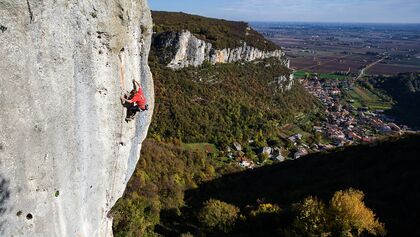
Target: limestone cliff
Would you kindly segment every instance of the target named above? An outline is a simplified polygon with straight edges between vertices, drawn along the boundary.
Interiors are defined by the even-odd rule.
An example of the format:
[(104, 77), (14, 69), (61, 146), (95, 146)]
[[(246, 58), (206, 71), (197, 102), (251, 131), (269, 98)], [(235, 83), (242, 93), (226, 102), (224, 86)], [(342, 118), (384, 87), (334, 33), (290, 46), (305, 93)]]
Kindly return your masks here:
[(52, 0), (0, 0), (0, 176), (0, 236), (46, 236), (74, 237), (112, 236), (112, 221), (108, 212), (122, 194), (139, 158), (139, 152), (152, 116), (152, 110), (138, 114), (136, 120), (128, 123), (124, 122), (126, 110), (121, 104), (119, 98), (124, 91), (132, 90), (132, 79), (141, 81), (151, 109), (154, 102), (153, 82), (147, 62), (150, 44), (152, 23), (149, 9), (145, 0), (74, 1)]
[(282, 61), (284, 65), (289, 66), (289, 60), (285, 57), (285, 53), (280, 49), (269, 51), (261, 50), (255, 47), (249, 46), (244, 42), (242, 47), (232, 48), (216, 49), (212, 44), (203, 40), (199, 39), (190, 32), (186, 30), (179, 32), (167, 32), (161, 33), (154, 37), (153, 45), (156, 49), (164, 54), (165, 60), (169, 61), (168, 67), (175, 69), (179, 69), (190, 66), (198, 66), (206, 62), (213, 64), (220, 63), (230, 63), (240, 61), (253, 61), (259, 59), (276, 58)]

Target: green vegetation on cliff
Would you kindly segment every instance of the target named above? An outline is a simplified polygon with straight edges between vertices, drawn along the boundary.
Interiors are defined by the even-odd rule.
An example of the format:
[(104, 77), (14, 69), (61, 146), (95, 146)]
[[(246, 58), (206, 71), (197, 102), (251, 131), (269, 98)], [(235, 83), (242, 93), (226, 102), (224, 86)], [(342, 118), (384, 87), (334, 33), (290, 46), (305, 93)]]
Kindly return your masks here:
[(218, 49), (229, 48), (234, 48), (242, 46), (244, 42), (251, 46), (264, 50), (273, 51), (280, 48), (270, 41), (265, 39), (261, 34), (254, 30), (245, 22), (237, 22), (218, 19), (208, 18), (200, 16), (183, 13), (153, 11), (152, 16), (154, 23), (154, 30), (156, 33), (169, 32), (180, 32), (184, 30), (188, 30), (200, 39), (204, 40), (213, 44), (214, 47)]

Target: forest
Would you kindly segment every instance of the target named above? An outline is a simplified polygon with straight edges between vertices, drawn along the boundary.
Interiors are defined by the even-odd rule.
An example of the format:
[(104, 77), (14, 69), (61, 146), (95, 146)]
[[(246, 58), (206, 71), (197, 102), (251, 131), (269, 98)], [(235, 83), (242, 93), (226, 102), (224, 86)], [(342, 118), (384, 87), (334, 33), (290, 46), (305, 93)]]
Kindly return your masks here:
[(178, 32), (186, 30), (189, 31), (199, 38), (213, 44), (216, 49), (232, 48), (241, 47), (245, 42), (249, 45), (260, 49), (270, 51), (278, 49), (280, 48), (270, 41), (265, 39), (263, 36), (249, 26), (248, 23), (222, 20), (193, 15), (180, 12), (179, 13), (173, 12), (152, 11), (152, 16), (154, 23), (154, 30), (157, 35), (164, 32)]
[[(419, 152), (417, 148), (420, 144), (419, 135), (410, 135), (402, 139), (392, 138), (373, 144), (356, 146), (326, 153), (313, 154), (295, 161), (291, 161), (247, 171), (242, 171), (233, 166), (228, 167), (212, 159), (208, 159), (205, 153), (186, 149), (176, 141), (164, 144), (150, 139), (143, 145), (142, 158), (123, 198), (119, 200), (113, 212), (115, 236), (309, 236), (373, 236), (377, 235), (396, 236), (416, 236), (420, 234), (416, 228), (417, 214), (420, 208), (418, 203), (420, 184), (416, 178), (420, 171)], [(341, 222), (335, 222), (339, 214)], [(314, 221), (317, 227), (310, 226)], [(336, 209), (343, 205), (345, 209)]]

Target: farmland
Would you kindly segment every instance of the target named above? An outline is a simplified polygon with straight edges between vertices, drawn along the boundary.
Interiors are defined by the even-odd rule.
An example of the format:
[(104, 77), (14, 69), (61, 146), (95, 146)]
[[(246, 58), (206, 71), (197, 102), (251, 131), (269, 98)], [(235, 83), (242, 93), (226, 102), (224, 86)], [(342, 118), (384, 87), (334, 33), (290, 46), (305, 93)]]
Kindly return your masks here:
[(420, 71), (420, 25), (378, 24), (365, 24), (301, 23), (254, 23), (253, 26), (271, 40), (282, 47), (291, 60), (291, 67), (296, 70), (313, 72), (318, 73), (326, 73), (345, 72), (351, 75), (357, 75), (360, 70), (371, 63), (381, 59), (385, 59), (369, 69), (366, 73), (371, 74), (391, 74)]
[(351, 103), (354, 107), (358, 108), (362, 108), (366, 107), (371, 110), (387, 110), (392, 108), (392, 102), (384, 99), (380, 97), (379, 96), (368, 89), (364, 87), (357, 85), (345, 93), (344, 97), (347, 101), (351, 101)]
[(345, 79), (350, 78), (347, 76), (334, 73), (314, 73), (310, 71), (305, 71), (299, 70), (294, 72), (294, 77), (297, 78), (302, 78), (310, 76), (316, 76), (321, 79)]

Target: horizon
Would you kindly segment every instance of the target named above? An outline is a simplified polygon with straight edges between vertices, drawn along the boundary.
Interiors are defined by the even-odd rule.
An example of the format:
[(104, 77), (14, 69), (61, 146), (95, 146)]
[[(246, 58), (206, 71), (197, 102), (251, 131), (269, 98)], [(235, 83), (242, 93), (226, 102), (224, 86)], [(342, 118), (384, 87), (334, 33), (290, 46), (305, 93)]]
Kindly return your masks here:
[(350, 24), (369, 25), (419, 25), (420, 27), (420, 21), (419, 23), (415, 22), (414, 23), (394, 22), (344, 22), (324, 21), (288, 21), (284, 20), (286, 21), (246, 21), (244, 22), (253, 23), (274, 23), (272, 24), (281, 23), (300, 24)]
[(175, 0), (171, 1), (163, 0), (150, 0), (149, 5), (153, 11), (159, 11), (180, 12), (214, 18), (237, 21), (254, 22), (263, 22), (308, 23), (334, 23), (375, 24), (420, 24), (420, 1), (410, 0), (372, 0), (368, 1), (354, 0), (335, 1), (319, 0), (283, 0), (281, 3), (277, 0), (215, 0), (211, 3), (207, 2), (199, 2), (192, 0)]
[(272, 24), (280, 23), (301, 24), (359, 24), (364, 25), (362, 24), (369, 25), (419, 25), (420, 27), (420, 22), (407, 23), (401, 22), (348, 22), (320, 21), (290, 21), (286, 20), (272, 21), (267, 20), (267, 21), (256, 20), (252, 21), (240, 20), (232, 20), (223, 18), (219, 18), (210, 16), (202, 15), (194, 13), (182, 11), (176, 11), (156, 10), (152, 9), (152, 11), (159, 12), (178, 13), (182, 13), (192, 15), (200, 16), (208, 18), (218, 19), (230, 21), (234, 21), (250, 23), (250, 24), (255, 23), (274, 23)]

